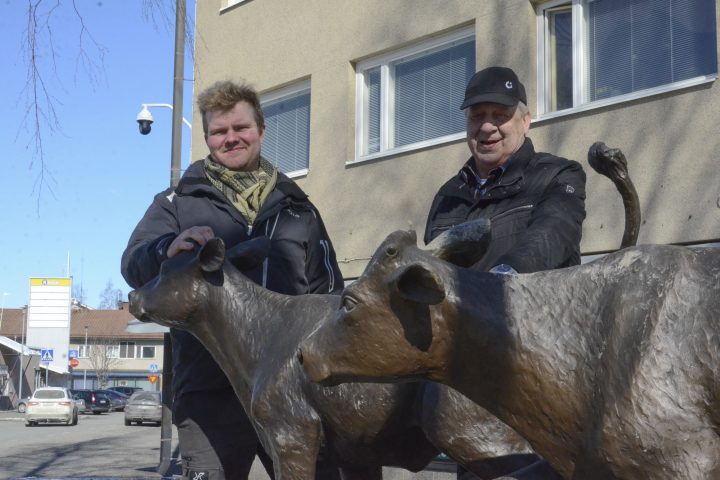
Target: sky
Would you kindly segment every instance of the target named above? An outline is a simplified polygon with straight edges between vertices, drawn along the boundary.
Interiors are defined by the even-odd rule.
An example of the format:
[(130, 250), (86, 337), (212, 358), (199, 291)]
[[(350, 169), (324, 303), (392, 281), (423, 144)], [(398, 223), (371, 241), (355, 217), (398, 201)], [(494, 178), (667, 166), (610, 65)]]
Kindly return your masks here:
[[(44, 16), (55, 0), (41, 2), (41, 19), (48, 22), (39, 38), (38, 62), (57, 117), (57, 126), (42, 119), (40, 130), (43, 144), (44, 171), (35, 149), (34, 121), (25, 114), (32, 103), (26, 89), (28, 75), (27, 0), (0, 0), (0, 67), (2, 71), (2, 106), (0, 118), (1, 171), (0, 178), (0, 307), (19, 308), (28, 303), (30, 277), (72, 277), (75, 291), (81, 285), (86, 305), (96, 308), (109, 281), (126, 299), (130, 289), (120, 274), (121, 256), (131, 233), (155, 195), (170, 185), (172, 110), (165, 108), (150, 108), (154, 121), (150, 134), (140, 135), (136, 118), (143, 103), (172, 103), (174, 62), (174, 0), (153, 0), (168, 9), (165, 19), (155, 9), (155, 21), (144, 13), (143, 0), (78, 0), (74, 1), (85, 25), (84, 50), (96, 67), (85, 68), (80, 56), (80, 24), (69, 0), (62, 0), (51, 18)], [(183, 117), (192, 121), (192, 51), (186, 44)], [(183, 125), (182, 169), (190, 163), (190, 130)], [(186, 0), (191, 25), (195, 0)], [(102, 47), (102, 52), (94, 46), (88, 34)], [(55, 47), (54, 61), (48, 46)], [(47, 32), (52, 32), (52, 43), (48, 40)]]

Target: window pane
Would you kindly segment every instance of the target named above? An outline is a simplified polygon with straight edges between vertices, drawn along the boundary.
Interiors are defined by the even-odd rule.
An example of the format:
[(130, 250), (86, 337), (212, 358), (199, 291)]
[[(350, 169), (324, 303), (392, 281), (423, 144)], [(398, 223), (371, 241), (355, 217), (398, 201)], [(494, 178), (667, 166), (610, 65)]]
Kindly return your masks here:
[(366, 112), (364, 123), (366, 154), (376, 153), (380, 151), (381, 132), (380, 127), (381, 123), (380, 119), (381, 113), (381, 77), (380, 68), (378, 67), (367, 71), (365, 75), (366, 87), (365, 105), (364, 112)]
[(142, 346), (141, 349), (141, 358), (154, 358), (155, 356), (155, 347), (153, 346)]
[(714, 0), (599, 0), (588, 3), (589, 19), (587, 33), (587, 68), (588, 101), (607, 98), (712, 73), (716, 71), (715, 10)]
[(120, 358), (135, 358), (135, 342), (120, 342), (120, 349), (119, 354)]
[(270, 161), (284, 173), (307, 169), (309, 164), (310, 106), (310, 91), (305, 92), (273, 102), (262, 105), (266, 123), (266, 132), (262, 147), (262, 155)]
[(469, 40), (445, 49), (395, 64), (394, 93), (395, 102), (394, 111), (394, 146), (406, 145), (463, 131), (465, 127), (464, 117), (459, 107), (462, 102), (465, 87), (474, 71), (475, 47), (474, 40)]
[(549, 93), (550, 110), (555, 111), (573, 107), (573, 63), (572, 40), (572, 17), (571, 8), (568, 7), (548, 12), (549, 38), (549, 43), (548, 47), (550, 84)]

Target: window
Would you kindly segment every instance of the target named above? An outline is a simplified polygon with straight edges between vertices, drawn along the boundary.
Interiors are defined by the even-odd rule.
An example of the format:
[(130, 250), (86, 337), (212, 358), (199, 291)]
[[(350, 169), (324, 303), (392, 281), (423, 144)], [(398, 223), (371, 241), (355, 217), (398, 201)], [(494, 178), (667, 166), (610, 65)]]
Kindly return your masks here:
[(90, 345), (87, 345), (83, 344), (78, 346), (78, 357), (81, 358), (89, 358)]
[[(120, 346), (118, 345), (109, 345), (105, 347), (106, 351), (107, 358), (120, 358)], [(102, 348), (103, 347), (98, 346), (98, 348)]]
[(262, 107), (265, 118), (266, 128), (265, 136), (262, 147), (262, 155), (272, 163), (281, 171), (292, 176), (306, 174), (309, 166), (310, 110), (310, 82), (306, 81), (262, 96)]
[(155, 346), (138, 346), (139, 356), (139, 358), (144, 358), (142, 359), (151, 358), (155, 358)]
[(394, 53), (360, 62), (356, 67), (356, 159), (366, 159), (396, 153), (460, 138), (464, 135), (465, 119), (459, 107), (462, 102), (466, 85), (475, 70), (475, 49), (474, 28), (470, 27)]
[(135, 342), (120, 342), (119, 351), (119, 358), (135, 358)]
[(716, 28), (715, 0), (565, 0), (544, 3), (538, 11), (539, 50), (538, 55), (539, 75), (538, 106), (540, 115), (558, 111), (605, 105), (709, 81), (717, 77)]

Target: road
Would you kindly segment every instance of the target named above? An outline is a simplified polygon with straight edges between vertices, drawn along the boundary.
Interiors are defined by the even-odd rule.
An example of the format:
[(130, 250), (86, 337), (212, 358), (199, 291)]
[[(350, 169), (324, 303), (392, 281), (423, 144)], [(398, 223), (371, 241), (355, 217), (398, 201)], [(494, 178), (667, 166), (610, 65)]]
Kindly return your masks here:
[[(125, 426), (123, 412), (106, 413), (99, 415), (80, 415), (78, 426), (54, 425), (41, 425), (26, 428), (22, 415), (11, 412), (0, 412), (0, 480), (30, 477), (49, 478), (72, 477), (114, 477), (158, 479), (164, 478), (155, 471), (159, 463), (160, 447), (160, 428), (151, 424)], [(173, 430), (172, 457), (177, 458), (177, 434)], [(170, 474), (180, 474), (179, 468), (174, 460)]]
[[(177, 444), (177, 433), (173, 425), (172, 458), (171, 468), (166, 478), (156, 472), (160, 453), (160, 428), (151, 424), (124, 426), (124, 413), (119, 412), (97, 415), (80, 415), (78, 426), (52, 425), (25, 426), (24, 416), (15, 412), (0, 411), (0, 480), (33, 479), (55, 480), (60, 479), (107, 480), (111, 478), (157, 480), (179, 478), (180, 472)], [(388, 480), (450, 480), (455, 478), (455, 474), (436, 471), (422, 471), (414, 474), (402, 469), (384, 468), (383, 477)], [(257, 458), (248, 480), (269, 480)]]

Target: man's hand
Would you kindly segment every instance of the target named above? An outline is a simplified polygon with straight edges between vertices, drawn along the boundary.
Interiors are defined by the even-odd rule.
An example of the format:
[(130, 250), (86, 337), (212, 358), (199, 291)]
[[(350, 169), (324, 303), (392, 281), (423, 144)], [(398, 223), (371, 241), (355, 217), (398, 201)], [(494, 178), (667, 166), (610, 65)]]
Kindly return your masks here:
[(167, 257), (170, 258), (183, 251), (192, 250), (196, 244), (203, 245), (209, 240), (215, 237), (212, 229), (208, 226), (194, 226), (182, 232), (172, 241), (167, 250)]

